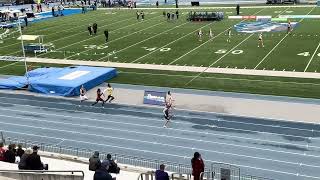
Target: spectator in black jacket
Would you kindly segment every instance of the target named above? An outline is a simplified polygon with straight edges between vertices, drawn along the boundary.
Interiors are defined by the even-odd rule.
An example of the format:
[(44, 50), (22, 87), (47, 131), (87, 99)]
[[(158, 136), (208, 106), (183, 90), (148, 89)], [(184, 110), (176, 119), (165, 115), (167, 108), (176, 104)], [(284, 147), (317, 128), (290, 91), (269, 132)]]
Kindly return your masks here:
[(112, 158), (111, 154), (107, 154), (107, 159), (102, 162), (104, 162), (108, 161), (109, 163), (109, 165), (108, 172), (111, 173), (119, 174), (120, 173), (120, 169), (117, 164)]
[(16, 156), (19, 156), (21, 158), (25, 151), (22, 149), (22, 145), (20, 144), (18, 144), (18, 148), (16, 152)]
[(32, 154), (32, 150), (33, 149), (29, 148), (27, 149), (26, 149), (25, 153), (21, 156), (20, 161), (18, 165), (19, 170), (27, 170), (30, 168), (28, 167), (27, 166), (27, 162), (26, 162), (28, 157), (29, 157), (30, 154)]
[(4, 154), (5, 162), (14, 163), (15, 163), (15, 151), (14, 153), (12, 145), (9, 145), (8, 149)]
[(38, 152), (39, 147), (37, 146), (33, 146), (33, 153), (29, 155), (27, 159), (26, 160), (26, 164), (28, 168), (28, 169), (33, 170), (43, 170), (44, 168), (44, 167), (42, 163), (39, 155), (37, 154)]
[(95, 151), (93, 156), (89, 159), (89, 170), (91, 171), (95, 171), (99, 168), (101, 164), (101, 160), (99, 158), (99, 152), (97, 151)]
[(110, 161), (103, 161), (105, 162), (101, 163), (97, 170), (95, 172), (94, 176), (94, 180), (113, 180), (112, 176), (108, 173), (108, 169), (110, 165), (109, 162)]

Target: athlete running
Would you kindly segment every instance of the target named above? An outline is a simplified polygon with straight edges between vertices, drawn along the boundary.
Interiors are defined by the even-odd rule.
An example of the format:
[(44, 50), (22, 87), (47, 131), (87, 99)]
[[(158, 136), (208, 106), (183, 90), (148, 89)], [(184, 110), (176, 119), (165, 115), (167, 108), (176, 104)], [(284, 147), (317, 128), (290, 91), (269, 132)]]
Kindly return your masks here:
[(258, 47), (260, 47), (260, 44), (263, 48), (264, 46), (262, 33), (260, 33), (258, 39)]
[(89, 99), (88, 98), (86, 95), (86, 90), (83, 85), (82, 85), (80, 89), (80, 102), (82, 102)]
[(102, 102), (102, 106), (104, 106), (105, 101), (103, 100), (102, 96), (104, 96), (104, 95), (101, 91), (99, 87), (97, 90), (97, 94), (96, 101), (91, 105), (93, 106), (99, 102), (100, 100)]
[(113, 89), (109, 83), (108, 82), (107, 88), (104, 90), (104, 94), (108, 95), (107, 96), (107, 100), (106, 98), (105, 102), (108, 102), (108, 99), (110, 104), (114, 99), (115, 99), (113, 95), (112, 95), (113, 93)]
[(166, 121), (163, 127), (166, 128), (172, 117), (173, 116), (171, 110), (172, 112), (173, 101), (174, 101), (173, 99), (170, 91), (169, 90), (166, 96), (165, 103), (165, 107), (163, 111), (164, 115), (164, 117)]

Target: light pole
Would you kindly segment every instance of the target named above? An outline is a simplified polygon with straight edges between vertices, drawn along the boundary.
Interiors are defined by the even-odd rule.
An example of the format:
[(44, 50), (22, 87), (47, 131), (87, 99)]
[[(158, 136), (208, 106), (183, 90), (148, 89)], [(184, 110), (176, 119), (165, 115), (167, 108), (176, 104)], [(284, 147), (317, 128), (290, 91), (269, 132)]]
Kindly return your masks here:
[(23, 55), (24, 62), (25, 68), (25, 74), (27, 81), (27, 85), (29, 85), (29, 80), (28, 71), (26, 59), (26, 56), (24, 47), (23, 36), (22, 32), (20, 19), (18, 17), (18, 27), (20, 34), (21, 39), (21, 43)]

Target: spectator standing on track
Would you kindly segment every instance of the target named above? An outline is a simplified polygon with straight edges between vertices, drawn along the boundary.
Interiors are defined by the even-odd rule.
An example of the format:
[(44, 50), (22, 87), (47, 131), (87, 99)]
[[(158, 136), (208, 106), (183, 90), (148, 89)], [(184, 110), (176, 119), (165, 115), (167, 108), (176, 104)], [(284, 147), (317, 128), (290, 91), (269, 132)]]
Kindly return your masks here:
[(113, 90), (114, 90), (108, 82), (107, 88), (104, 90), (104, 94), (107, 95), (107, 100), (106, 98), (105, 102), (108, 102), (108, 99), (110, 104), (114, 99), (115, 99), (113, 95), (111, 94), (113, 94)]
[(86, 95), (86, 91), (87, 92), (85, 88), (84, 89), (84, 85), (82, 85), (80, 89), (80, 102), (82, 102), (89, 99), (88, 98)]
[(18, 144), (18, 148), (16, 152), (16, 156), (19, 156), (21, 159), (22, 155), (26, 152), (22, 149), (22, 145), (20, 144)]
[(110, 165), (108, 161), (104, 161), (104, 162), (99, 165), (99, 166), (95, 171), (93, 180), (113, 180), (112, 176), (108, 173), (108, 170)]
[(103, 96), (105, 95), (102, 93), (100, 88), (98, 88), (96, 94), (97, 95), (96, 100), (92, 105), (93, 106), (99, 102), (100, 100), (102, 103), (102, 105), (103, 107), (105, 102), (102, 97)]
[(238, 4), (237, 3), (236, 10), (237, 15), (241, 14), (240, 13), (240, 5)]
[(136, 14), (137, 20), (139, 20), (140, 14), (137, 10)]
[(155, 179), (158, 180), (169, 180), (169, 176), (167, 172), (163, 171), (165, 170), (165, 166), (166, 165), (162, 164), (161, 163), (160, 168), (159, 170), (156, 170), (155, 175)]
[(204, 173), (204, 163), (199, 152), (195, 152), (194, 155), (194, 156), (191, 161), (192, 169), (192, 175), (194, 176), (194, 180), (198, 180), (200, 179), (200, 175), (203, 171)]
[(98, 28), (96, 23), (94, 23), (93, 26), (92, 25), (94, 35), (96, 35), (97, 34), (97, 30)]
[(109, 34), (108, 30), (105, 30), (104, 33), (106, 41), (107, 44), (108, 41)]
[(109, 163), (109, 167), (108, 172), (111, 173), (119, 174), (120, 173), (120, 169), (115, 161), (114, 159), (113, 161), (111, 154), (107, 154), (107, 159), (103, 161), (103, 162), (107, 161)]
[(89, 24), (88, 28), (87, 28), (90, 36), (92, 36), (92, 26)]
[(11, 145), (9, 145), (8, 149), (4, 154), (5, 162), (14, 163), (15, 163), (15, 152), (13, 150), (13, 146)]
[(31, 148), (27, 148), (29, 149), (26, 149), (25, 153), (21, 156), (20, 161), (18, 165), (19, 170), (28, 170), (29, 168), (27, 165), (27, 159), (32, 152)]
[(4, 148), (4, 143), (2, 142), (0, 142), (0, 161), (5, 161), (5, 159), (4, 155), (6, 151), (5, 146)]
[(27, 165), (28, 169), (33, 170), (43, 170), (44, 168), (43, 164), (42, 164), (40, 156), (37, 154), (38, 152), (39, 147), (37, 146), (33, 146), (33, 153), (28, 156), (26, 160), (26, 167)]
[(90, 156), (89, 163), (89, 170), (92, 171), (96, 171), (101, 165), (101, 160), (99, 158), (99, 152), (97, 151), (96, 150), (91, 158)]

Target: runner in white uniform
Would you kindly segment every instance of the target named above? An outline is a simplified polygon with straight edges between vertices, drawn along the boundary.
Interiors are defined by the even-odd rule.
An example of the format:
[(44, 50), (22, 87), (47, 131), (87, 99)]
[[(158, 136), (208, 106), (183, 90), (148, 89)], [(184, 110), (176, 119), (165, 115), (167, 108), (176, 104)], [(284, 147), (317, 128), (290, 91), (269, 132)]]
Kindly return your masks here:
[(80, 89), (80, 102), (82, 102), (89, 99), (88, 98), (86, 95), (86, 90), (83, 85), (82, 85)]
[(258, 47), (260, 47), (260, 44), (263, 48), (264, 46), (262, 33), (259, 34), (258, 43)]
[(228, 30), (228, 35), (227, 42), (231, 42), (231, 29)]
[(211, 29), (210, 27), (209, 34), (209, 38), (213, 38), (213, 34)]
[(199, 41), (202, 41), (202, 30), (200, 29), (198, 33)]
[(173, 101), (174, 101), (171, 95), (171, 93), (169, 90), (166, 96), (165, 103), (165, 107), (163, 111), (164, 115), (164, 117), (166, 121), (163, 127), (166, 128), (167, 128), (167, 125), (170, 121), (172, 117), (172, 114), (170, 114), (170, 111), (172, 111)]

